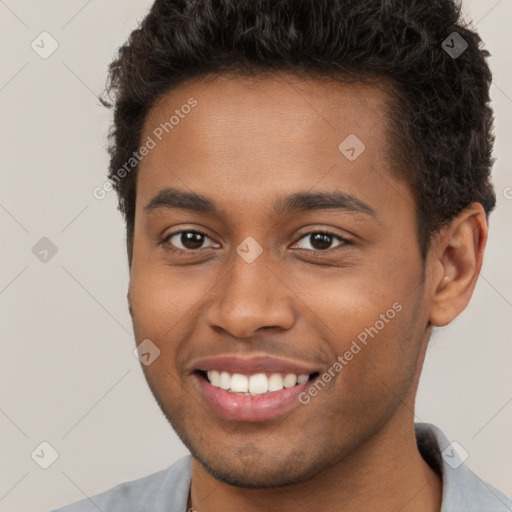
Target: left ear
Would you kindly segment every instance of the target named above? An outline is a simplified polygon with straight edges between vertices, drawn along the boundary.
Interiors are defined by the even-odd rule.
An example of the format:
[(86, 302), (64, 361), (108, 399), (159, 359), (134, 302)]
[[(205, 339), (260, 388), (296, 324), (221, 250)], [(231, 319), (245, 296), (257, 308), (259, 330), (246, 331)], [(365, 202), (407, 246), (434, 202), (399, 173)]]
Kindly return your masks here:
[(473, 203), (445, 227), (440, 232), (432, 241), (429, 266), (434, 269), (429, 276), (431, 293), (430, 324), (440, 327), (447, 325), (465, 309), (473, 293), (483, 260), (483, 255), (487, 239), (488, 229), (485, 211), (480, 203)]

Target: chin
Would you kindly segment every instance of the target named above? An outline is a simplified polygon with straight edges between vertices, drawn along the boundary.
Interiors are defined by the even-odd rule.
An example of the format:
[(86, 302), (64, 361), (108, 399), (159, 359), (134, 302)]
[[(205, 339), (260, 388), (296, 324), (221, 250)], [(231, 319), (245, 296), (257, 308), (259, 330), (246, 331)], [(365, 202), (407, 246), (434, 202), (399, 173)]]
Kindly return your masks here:
[(261, 489), (282, 487), (297, 484), (309, 480), (316, 472), (310, 471), (302, 464), (298, 467), (290, 468), (290, 461), (286, 461), (276, 467), (275, 459), (271, 464), (268, 457), (262, 456), (263, 460), (267, 458), (267, 464), (261, 461), (254, 460), (250, 463), (245, 463), (234, 455), (231, 457), (211, 457), (215, 460), (210, 460), (191, 450), (192, 454), (210, 475), (219, 481), (235, 487)]
[(201, 464), (204, 470), (217, 480), (234, 487), (259, 489), (284, 487), (305, 482), (310, 480), (336, 462), (332, 450), (325, 452), (307, 446), (287, 445), (283, 442), (275, 445), (259, 443), (254, 439), (239, 443), (232, 443), (222, 449), (215, 441), (204, 438), (200, 440), (186, 436), (182, 440), (197, 463)]

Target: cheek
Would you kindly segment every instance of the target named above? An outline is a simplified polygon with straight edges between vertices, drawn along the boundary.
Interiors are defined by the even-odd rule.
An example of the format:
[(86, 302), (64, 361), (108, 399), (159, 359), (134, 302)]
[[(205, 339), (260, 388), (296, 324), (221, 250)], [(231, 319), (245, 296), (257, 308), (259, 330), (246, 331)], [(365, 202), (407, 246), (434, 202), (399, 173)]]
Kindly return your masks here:
[(388, 264), (381, 258), (377, 265), (365, 264), (355, 265), (351, 268), (337, 268), (327, 272), (315, 270), (289, 277), (294, 292), (315, 316), (311, 318), (314, 323), (325, 328), (325, 335), (332, 340), (339, 339), (343, 340), (343, 344), (335, 348), (342, 350), (347, 340), (355, 339), (361, 334), (362, 341), (369, 336), (368, 330), (375, 335), (375, 330), (382, 334), (388, 333), (396, 327), (398, 317), (405, 317), (400, 311), (413, 299), (420, 283), (420, 272), (404, 262), (403, 270), (398, 270), (402, 264)]
[(388, 297), (379, 305), (373, 304), (364, 315), (361, 315), (357, 326), (353, 326), (336, 350), (342, 357), (342, 368), (338, 385), (339, 396), (348, 398), (348, 407), (355, 408), (365, 415), (371, 409), (378, 415), (378, 410), (383, 413), (391, 411), (409, 396), (418, 369), (425, 330), (423, 318), (421, 293), (415, 293), (392, 303), (394, 296)]
[(424, 306), (421, 266), (405, 260), (385, 261), (385, 254), (378, 264), (366, 266), (364, 270), (340, 270), (338, 278), (334, 275), (322, 280), (314, 279), (296, 286), (299, 290), (310, 289), (306, 302), (310, 310), (314, 311), (317, 317), (315, 324), (319, 335), (329, 341), (332, 366), (337, 360), (343, 368), (336, 366), (345, 390), (359, 390), (359, 396), (370, 396), (377, 384), (385, 394), (387, 388), (399, 391), (411, 377), (416, 367), (428, 316)]
[(174, 329), (180, 329), (180, 324), (188, 322), (188, 317), (197, 315), (197, 307), (205, 297), (213, 285), (206, 271), (195, 270), (190, 267), (186, 269), (174, 270), (169, 266), (161, 263), (150, 263), (143, 265), (134, 260), (130, 280), (130, 295), (134, 312), (134, 323), (142, 336), (164, 339), (169, 336), (173, 337), (172, 333)]

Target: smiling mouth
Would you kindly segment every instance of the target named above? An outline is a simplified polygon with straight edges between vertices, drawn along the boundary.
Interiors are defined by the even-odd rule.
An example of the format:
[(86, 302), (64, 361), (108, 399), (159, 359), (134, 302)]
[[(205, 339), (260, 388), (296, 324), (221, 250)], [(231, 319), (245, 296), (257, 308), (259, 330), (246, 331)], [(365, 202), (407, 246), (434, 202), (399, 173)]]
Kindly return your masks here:
[(319, 376), (319, 372), (314, 372), (310, 374), (300, 374), (277, 372), (261, 372), (250, 374), (234, 373), (226, 371), (208, 370), (210, 371), (196, 370), (196, 373), (214, 387), (219, 388), (236, 395), (253, 396), (268, 394), (301, 385), (314, 379)]

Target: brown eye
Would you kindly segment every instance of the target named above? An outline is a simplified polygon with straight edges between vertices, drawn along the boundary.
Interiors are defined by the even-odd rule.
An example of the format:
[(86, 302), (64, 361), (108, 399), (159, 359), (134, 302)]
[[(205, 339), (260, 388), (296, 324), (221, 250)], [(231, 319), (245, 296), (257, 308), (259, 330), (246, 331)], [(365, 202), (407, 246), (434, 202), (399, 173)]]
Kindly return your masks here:
[(193, 230), (185, 230), (170, 234), (161, 242), (170, 247), (171, 250), (186, 251), (192, 251), (201, 249), (206, 239), (211, 239), (204, 233)]
[[(305, 240), (309, 242), (309, 247), (298, 247), (304, 249), (308, 249), (316, 251), (325, 251), (332, 248), (331, 246), (334, 240), (340, 241), (338, 246), (350, 243), (341, 237), (327, 232), (312, 232), (303, 236), (300, 240)], [(299, 240), (296, 245), (300, 243)]]

